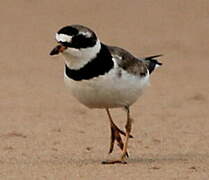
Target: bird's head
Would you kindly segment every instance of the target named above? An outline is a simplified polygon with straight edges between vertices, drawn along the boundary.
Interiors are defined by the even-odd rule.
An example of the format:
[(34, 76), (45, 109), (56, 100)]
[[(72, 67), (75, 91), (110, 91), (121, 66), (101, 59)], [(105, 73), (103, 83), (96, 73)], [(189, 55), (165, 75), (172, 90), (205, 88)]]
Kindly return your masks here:
[(99, 40), (94, 32), (90, 29), (84, 26), (80, 25), (73, 25), (69, 26), (66, 26), (62, 28), (56, 33), (56, 37), (55, 37), (58, 44), (57, 45), (50, 53), (50, 55), (57, 55), (61, 53), (65, 56), (66, 60), (71, 60), (69, 59), (75, 60), (79, 60), (80, 59), (88, 61), (89, 60), (95, 57), (99, 51), (101, 47), (100, 41)]

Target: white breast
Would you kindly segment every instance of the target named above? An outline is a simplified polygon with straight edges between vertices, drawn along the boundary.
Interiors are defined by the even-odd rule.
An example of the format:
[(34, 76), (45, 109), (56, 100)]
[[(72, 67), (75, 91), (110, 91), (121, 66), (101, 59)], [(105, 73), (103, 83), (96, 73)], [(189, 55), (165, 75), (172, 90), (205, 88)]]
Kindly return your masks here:
[(122, 107), (133, 104), (138, 98), (142, 93), (143, 89), (149, 84), (149, 73), (144, 77), (135, 76), (128, 73), (118, 67), (111, 70), (111, 71), (106, 74), (89, 80), (75, 81), (69, 78), (65, 74), (64, 78), (65, 84), (71, 91), (74, 96), (83, 104), (90, 108), (107, 108)]

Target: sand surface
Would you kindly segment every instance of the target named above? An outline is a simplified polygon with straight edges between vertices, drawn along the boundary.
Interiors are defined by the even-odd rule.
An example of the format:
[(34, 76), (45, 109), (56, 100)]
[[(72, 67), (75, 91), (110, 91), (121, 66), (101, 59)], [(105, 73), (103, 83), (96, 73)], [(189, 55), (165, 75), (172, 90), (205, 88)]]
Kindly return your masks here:
[[(104, 179), (133, 180), (139, 179), (148, 180), (209, 180), (209, 174), (209, 37), (209, 0), (134, 0), (130, 1), (112, 0), (103, 1), (99, 0), (84, 1), (78, 0), (17, 0), (19, 1), (6, 0), (1, 2), (0, 20), (1, 24), (0, 31), (1, 46), (0, 51), (0, 170), (0, 180), (100, 180)], [(55, 45), (54, 34), (61, 27), (68, 24), (84, 24), (95, 30), (102, 41), (108, 44), (120, 46), (128, 50), (137, 56), (146, 56), (160, 54), (165, 54), (161, 59), (164, 65), (154, 73), (151, 79), (152, 84), (132, 108), (132, 117), (134, 118), (133, 131), (134, 138), (130, 142), (129, 150), (130, 158), (127, 165), (100, 165), (101, 160), (118, 156), (120, 151), (116, 148), (112, 156), (108, 156), (109, 141), (110, 134), (109, 123), (104, 110), (90, 110), (77, 102), (65, 88), (63, 82), (63, 57), (51, 57), (47, 54)], [(112, 111), (115, 121), (123, 129), (125, 121), (125, 112), (119, 109)]]

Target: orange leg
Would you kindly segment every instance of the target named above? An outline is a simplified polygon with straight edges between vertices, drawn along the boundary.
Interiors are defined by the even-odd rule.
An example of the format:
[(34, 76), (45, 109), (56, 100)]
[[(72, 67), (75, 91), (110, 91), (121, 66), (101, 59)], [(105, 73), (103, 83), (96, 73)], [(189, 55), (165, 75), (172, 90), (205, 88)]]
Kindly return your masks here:
[[(109, 152), (110, 154), (113, 151), (115, 139), (117, 141), (117, 145), (119, 146), (122, 151), (122, 154), (120, 159), (118, 160), (108, 161), (104, 161), (101, 163), (106, 164), (123, 163), (123, 164), (127, 162), (125, 162), (125, 157), (129, 157), (128, 152), (127, 154), (128, 139), (133, 137), (134, 136), (130, 135), (131, 127), (131, 120), (129, 110), (129, 108), (126, 108), (127, 112), (127, 117), (126, 132), (123, 131), (118, 128), (114, 123), (112, 119), (111, 115), (109, 111), (109, 109), (106, 109), (110, 122), (111, 130), (111, 140)], [(124, 144), (120, 135), (121, 134), (125, 136), (125, 144)]]

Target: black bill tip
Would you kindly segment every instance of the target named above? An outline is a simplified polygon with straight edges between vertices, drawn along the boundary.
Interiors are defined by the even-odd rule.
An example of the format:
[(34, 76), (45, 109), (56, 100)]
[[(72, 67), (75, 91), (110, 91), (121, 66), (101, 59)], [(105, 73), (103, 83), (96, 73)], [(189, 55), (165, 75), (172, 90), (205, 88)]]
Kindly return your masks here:
[(51, 55), (55, 55), (59, 54), (61, 47), (59, 44), (58, 47), (57, 45), (54, 49), (53, 48), (49, 54), (49, 55), (53, 56)]

